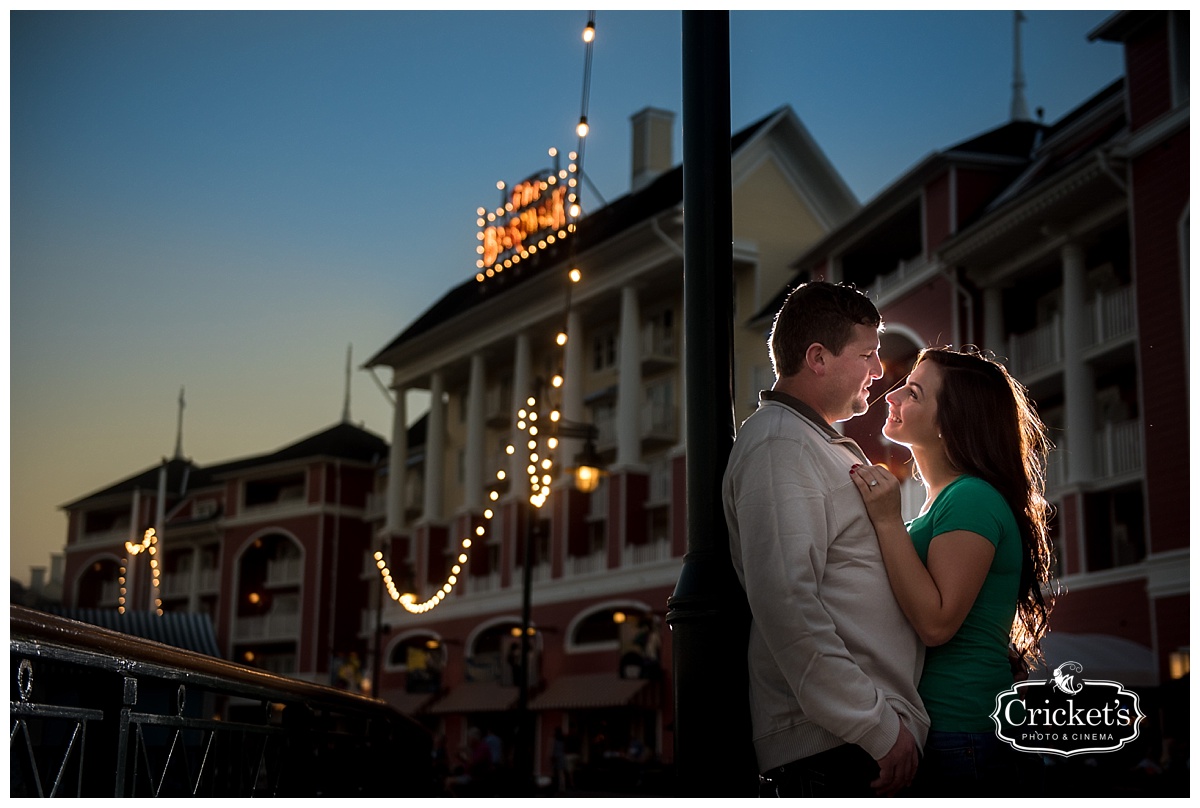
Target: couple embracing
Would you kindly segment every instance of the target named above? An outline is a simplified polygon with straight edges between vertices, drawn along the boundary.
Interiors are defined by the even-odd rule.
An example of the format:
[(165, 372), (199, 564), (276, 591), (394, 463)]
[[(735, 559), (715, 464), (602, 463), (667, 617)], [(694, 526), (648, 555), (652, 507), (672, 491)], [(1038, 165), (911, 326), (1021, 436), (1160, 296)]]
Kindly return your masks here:
[(977, 351), (929, 348), (922, 351), (903, 385), (886, 396), (889, 412), (883, 435), (908, 448), (927, 497), (918, 517), (904, 524), (899, 482), (884, 466), (872, 465), (857, 444), (832, 426), (867, 411), (869, 386), (883, 374), (879, 353), (880, 314), (867, 297), (850, 286), (813, 281), (794, 290), (776, 316), (768, 345), (777, 381), (738, 431), (722, 487), (733, 562), (753, 612), (748, 654), (751, 712), (761, 794), (773, 796), (987, 795), (1028, 792), (1032, 761), (995, 737), (990, 716), (996, 694), (1012, 685), (1014, 674), (1037, 660), (1050, 609), (1041, 594), (1052, 564), (1043, 474), (1050, 441), (1024, 389), (1001, 364)]

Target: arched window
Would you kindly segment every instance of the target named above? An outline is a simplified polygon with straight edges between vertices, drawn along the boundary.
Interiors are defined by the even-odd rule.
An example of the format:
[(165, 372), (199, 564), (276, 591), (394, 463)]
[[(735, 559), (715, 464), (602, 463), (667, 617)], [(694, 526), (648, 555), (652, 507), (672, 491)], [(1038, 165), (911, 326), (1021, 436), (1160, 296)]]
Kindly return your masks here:
[(418, 633), (403, 637), (392, 644), (387, 661), (388, 670), (407, 672), (405, 690), (410, 693), (434, 693), (440, 690), (443, 672), (446, 661), (446, 651), (445, 646), (438, 637), (431, 633)]

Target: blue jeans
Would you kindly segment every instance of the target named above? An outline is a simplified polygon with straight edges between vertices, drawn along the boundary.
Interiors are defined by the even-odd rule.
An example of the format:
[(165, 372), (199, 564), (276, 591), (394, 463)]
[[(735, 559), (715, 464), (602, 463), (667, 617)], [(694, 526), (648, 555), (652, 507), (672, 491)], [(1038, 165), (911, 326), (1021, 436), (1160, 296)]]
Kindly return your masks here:
[(1038, 756), (1017, 751), (991, 733), (946, 732), (931, 730), (925, 745), (923, 756), (912, 790), (914, 796), (948, 797), (953, 796), (1032, 796), (1040, 793), (1041, 760)]

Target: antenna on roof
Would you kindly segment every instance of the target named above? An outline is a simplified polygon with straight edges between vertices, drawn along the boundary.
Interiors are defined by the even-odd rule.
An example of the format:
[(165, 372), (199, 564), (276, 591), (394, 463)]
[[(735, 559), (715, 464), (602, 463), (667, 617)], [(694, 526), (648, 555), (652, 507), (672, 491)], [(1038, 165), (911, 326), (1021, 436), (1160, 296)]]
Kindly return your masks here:
[(350, 423), (350, 407), (351, 385), (351, 364), (352, 344), (349, 344), (347, 350), (346, 367), (345, 372), (346, 378), (345, 383), (344, 406), (342, 417), (342, 423)]
[(1026, 101), (1024, 96), (1025, 82), (1022, 66), (1021, 39), (1021, 23), (1027, 20), (1025, 16), (1021, 11), (1014, 11), (1013, 26), (1014, 60), (1013, 89), (1010, 116), (1013, 121), (1029, 121), (1030, 117)]
[(183, 413), (185, 405), (184, 394), (184, 387), (181, 386), (178, 403), (179, 410), (178, 413), (177, 440), (175, 450), (174, 459), (183, 459), (182, 446), (183, 424)]

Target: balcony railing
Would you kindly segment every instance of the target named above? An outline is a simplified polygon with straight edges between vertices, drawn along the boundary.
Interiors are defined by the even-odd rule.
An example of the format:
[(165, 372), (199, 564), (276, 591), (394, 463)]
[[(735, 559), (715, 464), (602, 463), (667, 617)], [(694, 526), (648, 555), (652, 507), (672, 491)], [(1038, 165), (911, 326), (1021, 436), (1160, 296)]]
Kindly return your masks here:
[[(161, 581), (161, 590), (163, 595), (169, 597), (178, 597), (192, 594), (193, 572), (189, 570), (182, 571), (163, 575)], [(196, 593), (200, 594), (216, 592), (219, 586), (219, 569), (205, 568), (195, 574)]]
[(1008, 342), (1009, 372), (1018, 377), (1038, 371), (1062, 360), (1062, 334), (1060, 317), (1056, 314), (1049, 322), (1038, 326), (1026, 333), (1010, 335)]
[(867, 292), (872, 298), (877, 300), (900, 286), (908, 279), (927, 269), (930, 264), (923, 255), (918, 255), (909, 259), (898, 261), (895, 269), (887, 274), (879, 275), (868, 288)]
[(1094, 473), (1097, 478), (1109, 478), (1140, 471), (1143, 467), (1142, 454), (1142, 432), (1140, 419), (1134, 419), (1122, 422), (1107, 423), (1097, 430), (1094, 437)]
[(648, 564), (671, 559), (671, 545), (669, 541), (660, 541), (639, 545), (625, 545), (625, 560), (627, 564), (634, 565)]
[(1089, 346), (1099, 344), (1133, 334), (1136, 328), (1133, 286), (1124, 286), (1107, 293), (1098, 293), (1093, 301), (1087, 304), (1089, 330), (1088, 339)]
[(235, 623), (234, 637), (238, 641), (266, 641), (295, 639), (299, 636), (300, 618), (299, 613), (289, 612), (268, 612), (267, 614), (238, 618)]
[(430, 768), (431, 739), (427, 731), (380, 700), (235, 665), (228, 662), (14, 605), (10, 607), (10, 670), (14, 677), (10, 692), (10, 797), (313, 797), (338, 798), (434, 796), (439, 790)]
[(303, 557), (295, 556), (268, 561), (266, 575), (266, 586), (275, 587), (295, 586), (301, 582), (301, 575), (303, 568)]
[(468, 575), (468, 592), (473, 593), (478, 593), (498, 591), (501, 586), (501, 575), (499, 571), (495, 571), (485, 575)]
[(607, 552), (601, 551), (585, 556), (568, 556), (568, 568), (571, 575), (586, 575), (601, 572), (607, 568)]
[(387, 497), (386, 492), (369, 492), (366, 497), (363, 517), (365, 521), (376, 521), (386, 518)]

